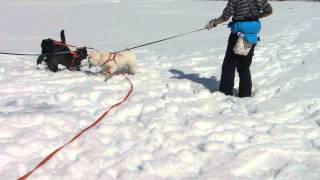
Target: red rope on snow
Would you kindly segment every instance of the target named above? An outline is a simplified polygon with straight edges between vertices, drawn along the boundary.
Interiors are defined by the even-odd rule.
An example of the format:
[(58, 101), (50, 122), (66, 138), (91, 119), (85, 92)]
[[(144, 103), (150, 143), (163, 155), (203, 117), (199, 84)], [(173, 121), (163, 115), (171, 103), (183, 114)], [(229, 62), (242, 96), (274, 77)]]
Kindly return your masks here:
[(129, 97), (133, 91), (133, 85), (129, 78), (124, 74), (122, 74), (130, 84), (130, 89), (127, 94), (121, 101), (117, 103), (112, 106), (106, 111), (93, 123), (81, 131), (68, 142), (62, 146), (58, 148), (45, 157), (35, 168), (24, 175), (18, 178), (18, 180), (24, 180), (26, 179), (34, 172), (49, 161), (52, 157), (65, 147), (67, 146), (78, 138), (84, 133), (90, 129), (98, 124), (111, 110), (127, 101)]

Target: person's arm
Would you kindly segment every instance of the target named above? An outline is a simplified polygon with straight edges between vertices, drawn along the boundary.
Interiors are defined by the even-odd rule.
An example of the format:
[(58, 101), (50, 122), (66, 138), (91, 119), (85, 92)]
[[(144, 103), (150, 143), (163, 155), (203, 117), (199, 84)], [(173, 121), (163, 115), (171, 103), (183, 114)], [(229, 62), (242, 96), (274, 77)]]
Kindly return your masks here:
[(259, 17), (259, 19), (265, 18), (266, 17), (272, 15), (272, 10), (271, 12), (265, 13), (265, 12), (260, 14)]
[(215, 19), (215, 23), (218, 25), (225, 22), (229, 20), (229, 19), (230, 18), (226, 19), (222, 16), (218, 17), (220, 18)]
[(222, 15), (219, 18), (213, 19), (207, 23), (206, 27), (208, 30), (212, 28), (217, 26), (217, 25), (222, 23), (228, 21), (233, 14), (234, 14), (235, 6), (235, 1), (233, 0), (228, 0), (228, 1), (227, 5), (223, 11)]
[(258, 0), (257, 3), (261, 10), (261, 12), (259, 16), (259, 19), (265, 18), (266, 17), (272, 15), (273, 11), (271, 4), (266, 1), (268, 0)]
[(206, 27), (208, 30), (214, 27), (215, 27), (220, 24), (227, 21), (228, 20), (225, 20), (221, 15), (219, 18), (210, 20), (207, 24)]

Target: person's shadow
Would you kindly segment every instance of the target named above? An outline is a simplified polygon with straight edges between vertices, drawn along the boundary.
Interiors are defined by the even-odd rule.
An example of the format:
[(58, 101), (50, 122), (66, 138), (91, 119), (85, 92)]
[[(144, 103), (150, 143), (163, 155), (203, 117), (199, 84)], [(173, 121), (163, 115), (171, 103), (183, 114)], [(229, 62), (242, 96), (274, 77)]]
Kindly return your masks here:
[(211, 92), (215, 92), (218, 91), (219, 83), (219, 82), (215, 76), (213, 76), (209, 78), (204, 77), (200, 77), (199, 74), (194, 73), (190, 74), (186, 74), (182, 71), (175, 69), (171, 69), (168, 71), (174, 75), (174, 76), (170, 78), (183, 79), (187, 79), (191, 81), (202, 85)]

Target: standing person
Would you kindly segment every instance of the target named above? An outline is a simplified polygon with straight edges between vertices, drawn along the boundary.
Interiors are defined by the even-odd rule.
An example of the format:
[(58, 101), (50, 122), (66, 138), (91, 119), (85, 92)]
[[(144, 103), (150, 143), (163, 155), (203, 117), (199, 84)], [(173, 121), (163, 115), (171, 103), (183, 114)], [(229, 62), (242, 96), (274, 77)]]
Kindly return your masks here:
[[(227, 5), (223, 11), (222, 15), (218, 18), (212, 20), (207, 23), (206, 27), (208, 30), (224, 22), (228, 21), (232, 15), (232, 22), (229, 23), (229, 27), (231, 28), (231, 34), (230, 34), (227, 48), (224, 60), (222, 67), (222, 71), (220, 83), (219, 90), (226, 95), (233, 95), (234, 80), (235, 74), (235, 69), (237, 69), (239, 76), (240, 81), (239, 86), (239, 97), (250, 97), (252, 92), (252, 84), (251, 80), (250, 67), (254, 51), (255, 45), (259, 39), (257, 34), (258, 34), (261, 28), (261, 24), (259, 19), (266, 17), (272, 14), (272, 8), (270, 4), (265, 0), (228, 0)], [(237, 42), (240, 34), (245, 41), (251, 44), (251, 49), (247, 55), (240, 55), (235, 53), (233, 49)]]

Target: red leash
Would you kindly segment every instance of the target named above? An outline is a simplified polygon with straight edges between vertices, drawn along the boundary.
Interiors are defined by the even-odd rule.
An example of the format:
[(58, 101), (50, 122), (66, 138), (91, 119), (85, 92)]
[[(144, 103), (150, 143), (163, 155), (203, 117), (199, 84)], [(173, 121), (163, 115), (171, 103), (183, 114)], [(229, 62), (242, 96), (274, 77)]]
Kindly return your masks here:
[(45, 164), (56, 154), (65, 147), (67, 146), (78, 138), (84, 133), (90, 129), (95, 126), (101, 121), (102, 121), (105, 116), (108, 115), (109, 112), (116, 107), (119, 106), (128, 100), (129, 97), (133, 91), (133, 85), (129, 78), (124, 74), (122, 74), (130, 84), (130, 89), (126, 96), (119, 102), (110, 107), (107, 111), (106, 111), (93, 123), (81, 131), (68, 142), (62, 146), (58, 148), (45, 157), (34, 169), (30, 171), (26, 174), (18, 178), (18, 180), (24, 180), (28, 178), (32, 173)]

